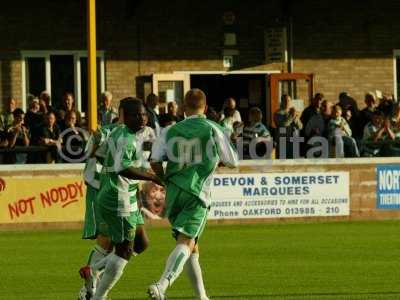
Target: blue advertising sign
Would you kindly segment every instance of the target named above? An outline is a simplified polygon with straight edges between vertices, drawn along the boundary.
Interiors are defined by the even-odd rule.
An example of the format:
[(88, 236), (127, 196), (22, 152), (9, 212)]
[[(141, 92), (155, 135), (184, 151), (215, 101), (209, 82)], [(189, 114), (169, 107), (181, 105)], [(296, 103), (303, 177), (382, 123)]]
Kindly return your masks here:
[(377, 208), (382, 209), (400, 209), (400, 165), (382, 165), (377, 167)]

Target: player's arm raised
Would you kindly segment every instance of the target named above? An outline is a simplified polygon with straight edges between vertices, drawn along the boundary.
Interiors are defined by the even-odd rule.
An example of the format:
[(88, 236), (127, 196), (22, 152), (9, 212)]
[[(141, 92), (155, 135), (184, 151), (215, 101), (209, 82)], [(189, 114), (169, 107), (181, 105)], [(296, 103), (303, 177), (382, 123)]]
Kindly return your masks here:
[(140, 168), (138, 168), (131, 166), (119, 172), (118, 175), (120, 175), (127, 178), (135, 180), (140, 180), (151, 181), (159, 185), (163, 185), (163, 184), (161, 180), (156, 174), (148, 172)]

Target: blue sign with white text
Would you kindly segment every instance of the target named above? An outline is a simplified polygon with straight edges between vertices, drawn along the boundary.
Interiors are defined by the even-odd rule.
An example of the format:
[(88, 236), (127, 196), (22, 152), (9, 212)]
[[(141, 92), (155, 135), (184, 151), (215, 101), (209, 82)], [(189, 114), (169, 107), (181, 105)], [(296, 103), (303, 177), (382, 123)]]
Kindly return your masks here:
[(400, 209), (400, 165), (382, 165), (377, 167), (377, 208), (382, 209)]

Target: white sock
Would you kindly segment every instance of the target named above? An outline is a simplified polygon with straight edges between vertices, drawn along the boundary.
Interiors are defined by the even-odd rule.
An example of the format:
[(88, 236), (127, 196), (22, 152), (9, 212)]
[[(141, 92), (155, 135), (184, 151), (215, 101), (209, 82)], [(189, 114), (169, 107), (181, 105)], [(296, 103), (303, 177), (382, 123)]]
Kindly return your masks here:
[(99, 270), (100, 272), (104, 268), (108, 254), (108, 251), (104, 249), (100, 246), (96, 245), (91, 252), (89, 256), (88, 263), (87, 263), (91, 268), (94, 275), (95, 275), (94, 278), (89, 278), (85, 280), (85, 284), (86, 288), (92, 290), (96, 287), (97, 281), (97, 277), (99, 274)]
[(112, 288), (117, 282), (123, 274), (123, 271), (128, 262), (128, 261), (120, 257), (113, 253), (111, 253), (108, 258), (104, 273), (97, 287), (93, 300), (101, 300), (106, 299), (109, 292)]
[(191, 282), (196, 295), (198, 297), (201, 299), (208, 299), (205, 289), (203, 279), (201, 267), (199, 263), (199, 253), (192, 253), (186, 263), (186, 268), (187, 274)]
[(167, 260), (165, 270), (158, 282), (163, 293), (165, 293), (166, 289), (175, 281), (182, 271), (190, 255), (190, 250), (188, 246), (183, 244), (178, 244), (175, 248), (171, 253)]
[(98, 275), (98, 276), (103, 272), (108, 261), (111, 256), (112, 253), (109, 253), (108, 255), (104, 257), (100, 260), (98, 261), (94, 264), (90, 265), (92, 271), (94, 275)]
[(92, 250), (89, 256), (88, 262), (87, 264), (92, 267), (94, 265), (97, 263), (109, 254), (107, 250), (103, 249), (101, 246), (97, 245), (92, 249)]

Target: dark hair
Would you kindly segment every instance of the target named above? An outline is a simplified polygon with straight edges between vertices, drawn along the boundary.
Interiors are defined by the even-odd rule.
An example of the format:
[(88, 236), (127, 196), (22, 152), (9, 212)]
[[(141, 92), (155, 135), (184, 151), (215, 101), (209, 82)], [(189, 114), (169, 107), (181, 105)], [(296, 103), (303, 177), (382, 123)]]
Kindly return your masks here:
[(324, 94), (322, 93), (316, 93), (314, 97), (314, 100), (318, 99), (323, 100), (324, 98)]
[(121, 98), (119, 106), (119, 110), (122, 109), (125, 113), (125, 111), (129, 105), (129, 103), (133, 101), (133, 102), (138, 101), (142, 104), (143, 104), (142, 100), (138, 98), (132, 97), (127, 97), (122, 99)]
[(232, 116), (234, 115), (235, 109), (229, 107), (225, 107), (224, 109), (224, 113), (225, 117)]
[(120, 103), (120, 108), (124, 109), (123, 110), (124, 117), (127, 116), (128, 116), (139, 106), (143, 106), (143, 103), (141, 99), (133, 97), (129, 97), (122, 99)]
[(373, 116), (376, 117), (380, 117), (385, 118), (385, 114), (381, 111), (380, 110), (376, 110), (373, 112)]
[(13, 112), (13, 117), (15, 118), (21, 115), (25, 114), (23, 110), (20, 108), (16, 108)]
[(75, 114), (76, 118), (77, 116), (77, 112), (74, 110), (69, 110), (71, 111), (67, 111), (64, 117), (65, 121), (66, 120), (73, 114)]
[(55, 113), (56, 112), (50, 111), (46, 113), (46, 114), (47, 119), (52, 113), (56, 118), (57, 120), (57, 117)]
[(206, 115), (207, 119), (211, 120), (215, 122), (219, 122), (220, 120), (220, 116), (218, 112), (212, 107), (208, 107), (206, 113)]
[(67, 91), (63, 93), (63, 98), (65, 98), (69, 96), (72, 96), (70, 97), (74, 98), (74, 96), (72, 92)]
[(166, 127), (169, 123), (177, 121), (175, 116), (168, 114), (164, 114), (160, 121), (160, 126), (162, 127)]
[(149, 102), (157, 102), (159, 101), (159, 97), (155, 94), (154, 93), (150, 93), (146, 98), (146, 104), (147, 106)]

